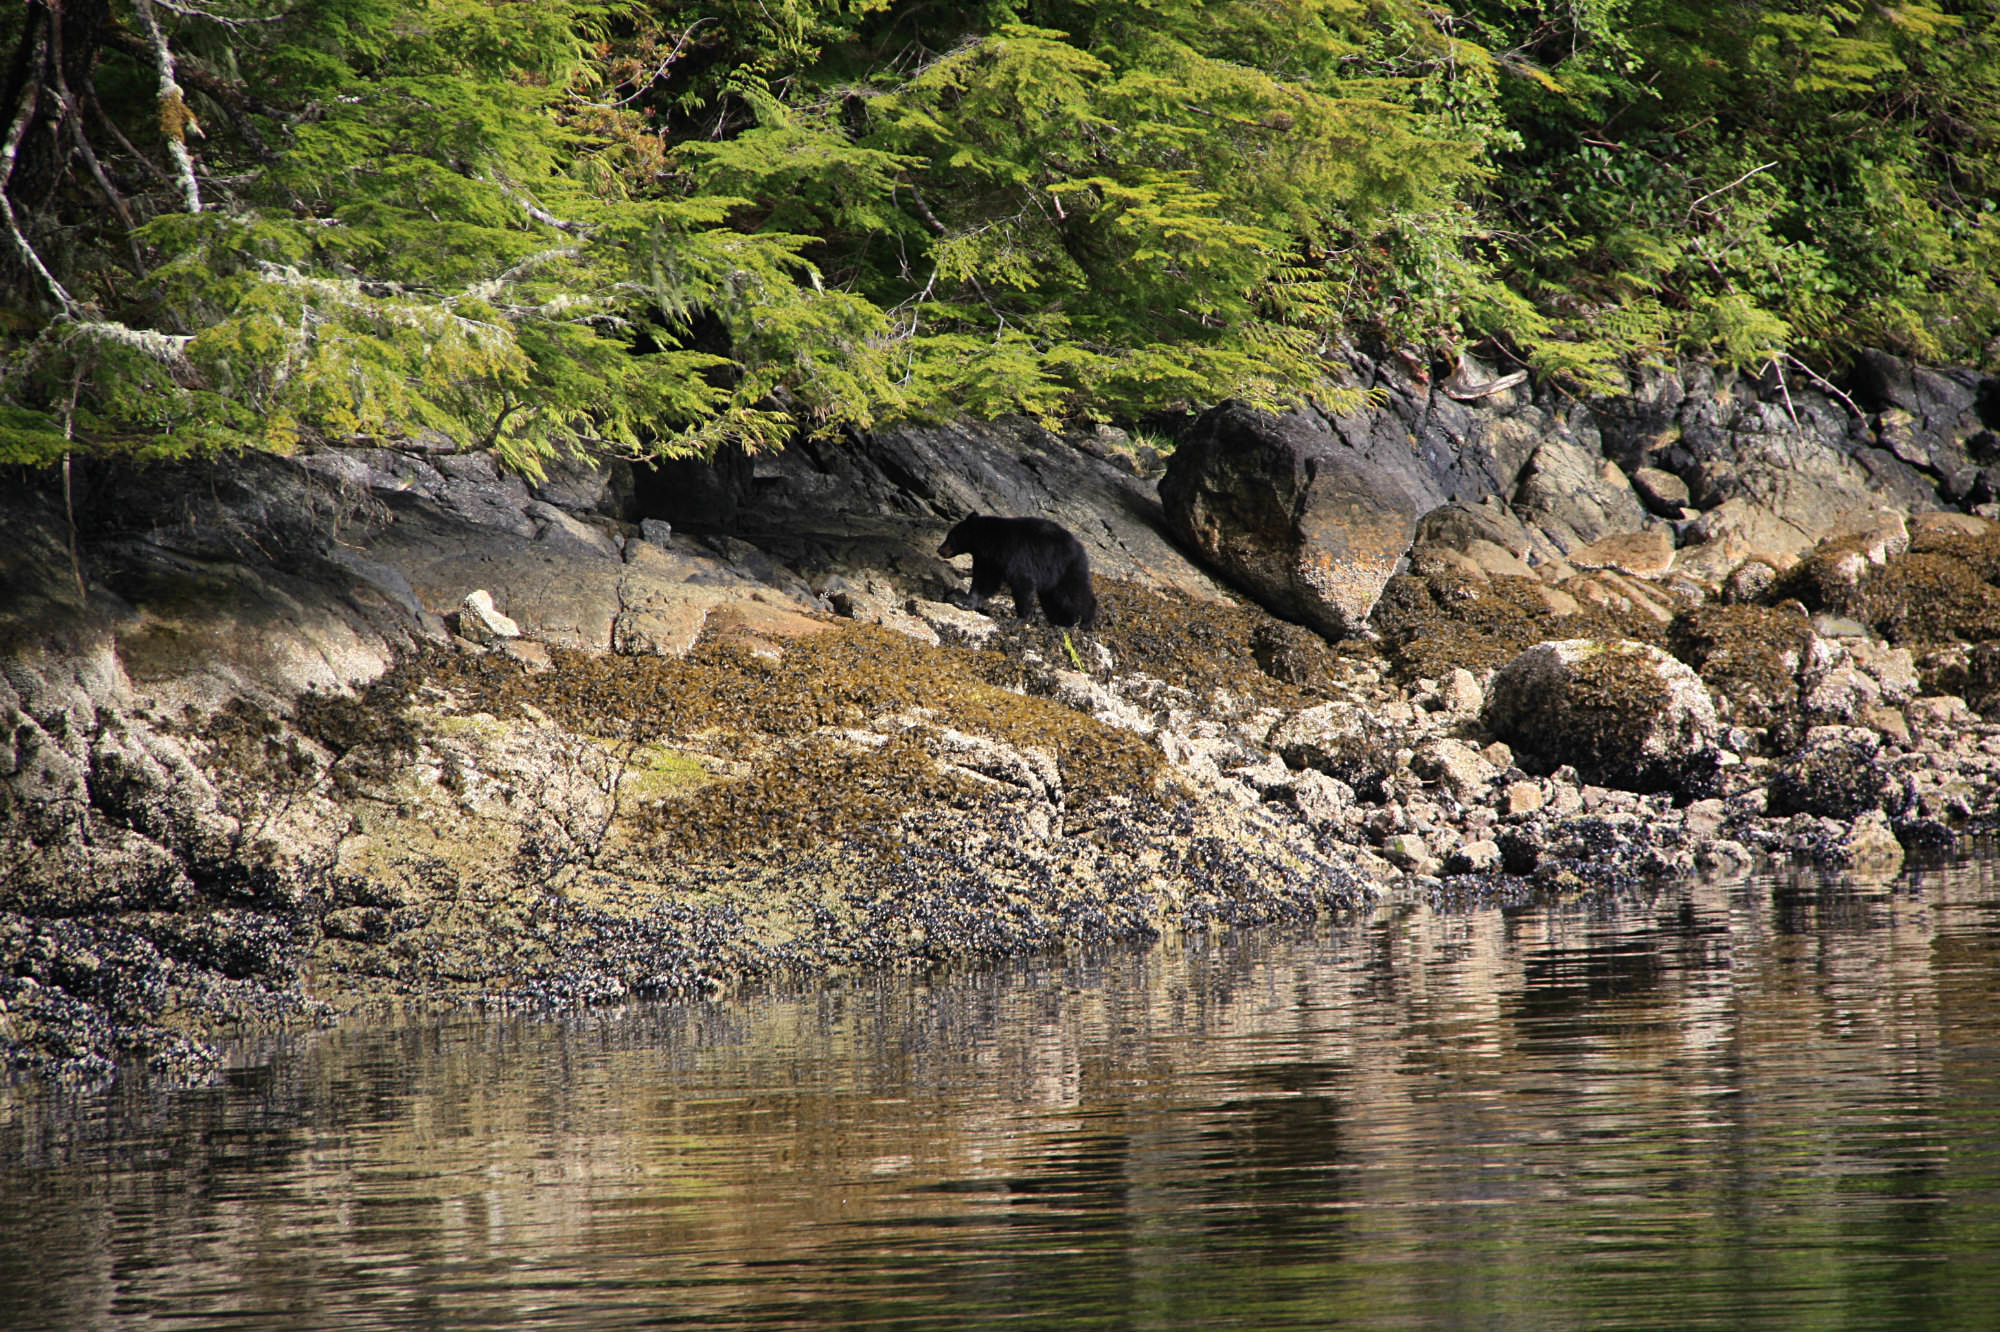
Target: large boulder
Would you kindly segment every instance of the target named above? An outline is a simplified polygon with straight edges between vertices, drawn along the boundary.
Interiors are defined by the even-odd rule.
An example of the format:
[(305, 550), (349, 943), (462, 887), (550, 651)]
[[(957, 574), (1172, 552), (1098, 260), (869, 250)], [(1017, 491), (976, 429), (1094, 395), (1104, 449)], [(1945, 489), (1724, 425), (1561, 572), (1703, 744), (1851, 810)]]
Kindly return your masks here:
[(1393, 475), (1367, 466), (1316, 417), (1296, 412), (1277, 417), (1232, 401), (1208, 411), (1189, 429), (1159, 485), (1169, 527), (1184, 541), (1265, 607), (1338, 639), (1360, 633), (1385, 584), (1411, 546), (1418, 514), (1408, 487)]
[(1483, 718), (1489, 730), (1512, 746), (1516, 761), (1527, 771), (1545, 773), (1569, 764), (1591, 783), (1639, 791), (1670, 790), (1698, 795), (1718, 768), (1718, 719), (1712, 697), (1695, 672), (1662, 650), (1642, 642), (1576, 639), (1543, 642), (1523, 651), (1498, 671), (1488, 689)]
[(1565, 554), (1608, 536), (1636, 531), (1647, 522), (1647, 511), (1626, 475), (1613, 463), (1587, 449), (1574, 439), (1556, 436), (1539, 446), (1520, 478), (1513, 500), (1516, 509), (1530, 525), (1542, 530)]

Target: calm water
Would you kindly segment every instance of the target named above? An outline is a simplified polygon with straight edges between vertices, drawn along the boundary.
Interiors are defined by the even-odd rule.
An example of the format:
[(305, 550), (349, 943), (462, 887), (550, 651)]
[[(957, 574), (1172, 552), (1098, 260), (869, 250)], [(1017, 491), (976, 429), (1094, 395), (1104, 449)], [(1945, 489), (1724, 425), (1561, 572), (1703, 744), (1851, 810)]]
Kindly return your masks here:
[(1766, 879), (1587, 906), (1439, 914), (1415, 908), (1320, 931), (1042, 963), (921, 983), (873, 981), (811, 996), (330, 1032), (242, 1050), (231, 1086), (165, 1095), (131, 1087), (64, 1109), (0, 1102), (0, 1328), (655, 1328), (1972, 1329), (2000, 1328), (2000, 871), (1987, 864), (1867, 888)]

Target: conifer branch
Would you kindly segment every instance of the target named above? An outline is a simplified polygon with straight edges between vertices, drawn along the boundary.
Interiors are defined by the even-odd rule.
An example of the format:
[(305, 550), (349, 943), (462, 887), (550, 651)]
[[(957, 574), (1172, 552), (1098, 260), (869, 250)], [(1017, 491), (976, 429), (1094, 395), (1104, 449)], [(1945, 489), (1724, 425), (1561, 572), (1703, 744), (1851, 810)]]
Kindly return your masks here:
[(138, 163), (153, 180), (166, 184), (168, 177), (152, 159), (133, 144), (116, 122), (107, 112), (96, 95), (94, 86), (87, 86), (85, 95), (98, 120), (117, 142), (131, 160)]
[(222, 15), (184, 3), (180, 0), (152, 0), (160, 7), (182, 17), (199, 18), (229, 29), (282, 23), (292, 16), (289, 8), (269, 15), (240, 17)]
[(944, 236), (948, 234), (948, 230), (930, 209), (917, 186), (910, 184), (909, 189), (920, 217), (937, 235)]
[(362, 311), (389, 324), (418, 331), (449, 327), (476, 337), (510, 337), (504, 326), (459, 315), (443, 306), (408, 299), (401, 288), (388, 284), (375, 284), (385, 288), (385, 294), (377, 298), (357, 279), (319, 277), (304, 273), (291, 266), (264, 262), (257, 264), (258, 275), (275, 284), (300, 291), (328, 306)]

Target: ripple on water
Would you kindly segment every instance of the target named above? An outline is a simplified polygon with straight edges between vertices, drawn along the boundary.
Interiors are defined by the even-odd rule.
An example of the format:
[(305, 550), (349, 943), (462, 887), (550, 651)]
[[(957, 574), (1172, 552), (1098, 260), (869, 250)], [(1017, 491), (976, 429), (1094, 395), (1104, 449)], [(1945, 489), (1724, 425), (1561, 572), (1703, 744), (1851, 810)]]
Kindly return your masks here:
[(338, 1031), (245, 1044), (221, 1086), (156, 1094), (137, 1081), (67, 1103), (16, 1097), (0, 1110), (0, 1325), (17, 1328), (257, 1326), (261, 1328), (992, 1327), (1992, 1329), (2000, 1314), (2000, 889), (1985, 862), (1867, 887), (1783, 875), (1589, 903), (1448, 913), (1407, 905), (1338, 928), (1245, 934), (803, 993)]

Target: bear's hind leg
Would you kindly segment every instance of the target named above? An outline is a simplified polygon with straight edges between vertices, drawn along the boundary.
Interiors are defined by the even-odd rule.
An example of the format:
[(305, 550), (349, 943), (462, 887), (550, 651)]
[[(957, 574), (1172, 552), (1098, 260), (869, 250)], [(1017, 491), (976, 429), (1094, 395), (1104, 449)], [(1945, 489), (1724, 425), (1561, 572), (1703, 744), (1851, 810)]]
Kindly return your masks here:
[(1042, 590), (1040, 599), (1045, 614), (1052, 624), (1078, 627), (1088, 631), (1093, 628), (1097, 619), (1098, 607), (1087, 570), (1073, 567), (1067, 571), (1059, 582)]

